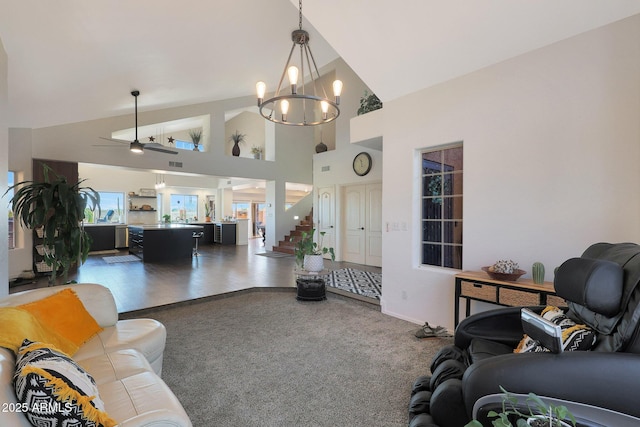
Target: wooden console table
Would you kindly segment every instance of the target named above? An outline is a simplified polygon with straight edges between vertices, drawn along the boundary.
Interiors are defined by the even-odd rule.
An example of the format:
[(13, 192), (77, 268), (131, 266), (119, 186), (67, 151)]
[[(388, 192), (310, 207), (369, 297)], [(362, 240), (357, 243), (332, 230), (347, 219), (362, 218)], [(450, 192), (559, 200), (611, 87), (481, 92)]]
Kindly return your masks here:
[(460, 313), (459, 298), (466, 299), (465, 316), (470, 316), (470, 300), (482, 301), (505, 306), (526, 306), (550, 304), (560, 306), (565, 305), (564, 299), (556, 296), (554, 287), (552, 282), (545, 282), (541, 284), (536, 284), (530, 279), (520, 279), (514, 282), (495, 280), (491, 278), (484, 271), (465, 271), (455, 275), (455, 290), (454, 327), (458, 326)]

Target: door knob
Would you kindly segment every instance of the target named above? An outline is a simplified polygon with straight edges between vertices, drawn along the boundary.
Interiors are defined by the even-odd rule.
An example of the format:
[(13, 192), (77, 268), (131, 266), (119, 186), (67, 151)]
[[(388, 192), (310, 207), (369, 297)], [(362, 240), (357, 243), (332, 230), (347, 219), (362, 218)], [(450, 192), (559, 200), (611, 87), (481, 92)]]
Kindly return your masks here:
[(363, 227), (359, 228), (362, 230), (365, 230), (365, 228)]

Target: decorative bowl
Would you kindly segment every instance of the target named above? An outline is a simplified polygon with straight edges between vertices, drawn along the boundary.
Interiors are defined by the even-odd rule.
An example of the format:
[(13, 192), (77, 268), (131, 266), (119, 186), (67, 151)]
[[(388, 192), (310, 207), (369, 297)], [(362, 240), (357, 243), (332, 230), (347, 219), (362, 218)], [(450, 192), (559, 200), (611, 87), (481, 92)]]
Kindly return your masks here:
[(495, 280), (508, 281), (516, 281), (527, 272), (518, 268), (514, 273), (501, 273), (490, 271), (490, 267), (486, 266), (481, 269), (486, 272), (490, 277)]

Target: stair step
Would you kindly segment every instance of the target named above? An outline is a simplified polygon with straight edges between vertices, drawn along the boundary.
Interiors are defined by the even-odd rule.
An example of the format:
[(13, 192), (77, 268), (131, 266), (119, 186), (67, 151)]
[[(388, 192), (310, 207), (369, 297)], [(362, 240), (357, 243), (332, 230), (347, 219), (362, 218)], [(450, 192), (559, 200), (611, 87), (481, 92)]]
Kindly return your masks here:
[(303, 232), (310, 232), (313, 228), (312, 213), (300, 221), (299, 225), (296, 225), (295, 230), (291, 230), (289, 235), (284, 236), (284, 240), (279, 241), (278, 246), (271, 247), (274, 252), (278, 252), (290, 254), (295, 254), (295, 245), (301, 238)]
[(274, 246), (272, 249), (275, 252), (285, 253), (293, 255), (294, 254), (294, 250), (293, 247)]

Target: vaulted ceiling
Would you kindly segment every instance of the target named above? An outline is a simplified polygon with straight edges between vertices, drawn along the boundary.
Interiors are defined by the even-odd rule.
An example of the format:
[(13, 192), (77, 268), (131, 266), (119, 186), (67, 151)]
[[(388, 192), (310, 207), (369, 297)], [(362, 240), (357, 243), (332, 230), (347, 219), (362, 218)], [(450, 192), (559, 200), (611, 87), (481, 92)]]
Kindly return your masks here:
[[(84, 1), (0, 0), (0, 35), (9, 59), (9, 127), (40, 127), (125, 114), (132, 110), (131, 89), (140, 89), (139, 107), (141, 111), (253, 95), (256, 80), (264, 80), (272, 88), (276, 86), (290, 47), (290, 32), (298, 26), (298, 2), (294, 0), (192, 0), (185, 2), (166, 0), (108, 0)], [(636, 0), (402, 0), (305, 0), (303, 27), (311, 33), (311, 46), (320, 68), (340, 55), (373, 91), (386, 101), (453, 78), (640, 12), (640, 2)]]

